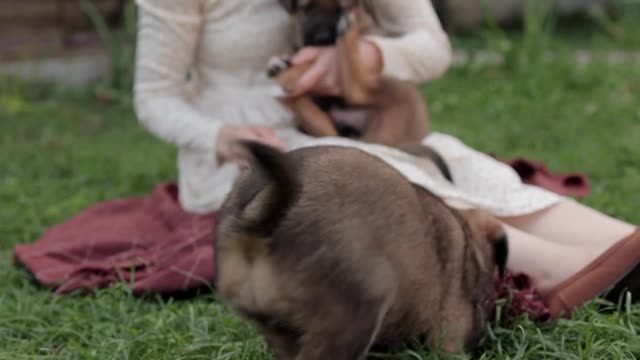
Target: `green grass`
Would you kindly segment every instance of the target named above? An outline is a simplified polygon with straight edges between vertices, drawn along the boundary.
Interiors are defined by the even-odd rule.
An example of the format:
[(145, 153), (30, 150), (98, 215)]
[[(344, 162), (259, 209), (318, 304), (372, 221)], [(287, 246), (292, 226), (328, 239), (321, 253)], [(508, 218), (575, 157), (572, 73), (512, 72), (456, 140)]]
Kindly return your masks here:
[[(16, 244), (35, 241), (45, 228), (63, 221), (94, 202), (148, 193), (157, 182), (176, 178), (175, 151), (138, 127), (130, 103), (102, 104), (94, 100), (89, 89), (73, 90), (19, 83), (0, 78), (0, 295), (0, 359), (270, 359), (262, 340), (215, 299), (215, 293), (184, 300), (157, 298), (143, 299), (132, 297), (124, 287), (98, 291), (91, 296), (73, 295), (56, 298), (49, 291), (34, 284), (27, 272), (12, 266), (11, 253)], [(600, 31), (572, 25), (546, 40), (548, 48), (556, 54), (555, 62), (512, 67), (470, 67), (452, 70), (446, 77), (425, 87), (437, 130), (454, 134), (473, 147), (505, 157), (524, 155), (545, 161), (552, 169), (584, 171), (592, 178), (594, 189), (585, 203), (629, 222), (640, 223), (640, 63), (623, 63), (609, 67), (605, 55), (614, 48), (640, 51), (640, 37), (634, 21), (640, 12), (623, 15), (617, 24), (625, 30), (626, 38), (614, 42)], [(481, 359), (640, 359), (640, 306), (623, 306), (620, 312), (598, 313), (594, 302), (577, 312), (574, 318), (541, 327), (525, 319), (492, 326), (483, 346)], [(577, 49), (590, 48), (600, 55), (587, 67), (576, 67), (572, 54)], [(373, 358), (436, 359), (436, 354), (408, 351), (398, 354), (375, 354)], [(488, 46), (484, 36), (454, 39), (457, 46), (478, 49)], [(518, 33), (507, 33), (511, 46), (518, 51)]]

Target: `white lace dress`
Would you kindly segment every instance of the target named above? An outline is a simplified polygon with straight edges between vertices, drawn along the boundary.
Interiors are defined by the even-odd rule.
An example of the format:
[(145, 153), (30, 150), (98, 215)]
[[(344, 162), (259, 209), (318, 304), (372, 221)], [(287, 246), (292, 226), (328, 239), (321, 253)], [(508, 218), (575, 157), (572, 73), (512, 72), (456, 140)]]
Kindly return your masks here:
[[(179, 195), (182, 206), (189, 211), (201, 213), (217, 209), (229, 191), (238, 172), (237, 166), (231, 163), (217, 164), (215, 154), (217, 134), (222, 124), (261, 124), (273, 128), (281, 138), (293, 148), (323, 144), (357, 147), (383, 159), (402, 173), (411, 181), (428, 189), (453, 205), (485, 208), (500, 216), (522, 215), (545, 208), (560, 200), (558, 196), (545, 190), (522, 184), (518, 176), (510, 167), (468, 147), (454, 137), (438, 133), (429, 134), (423, 141), (439, 151), (450, 166), (456, 186), (446, 182), (431, 164), (387, 147), (336, 138), (317, 139), (308, 137), (295, 130), (290, 113), (270, 94), (272, 83), (265, 73), (265, 67), (271, 57), (282, 53), (291, 46), (289, 18), (276, 0), (136, 0), (140, 10), (135, 89), (135, 108), (141, 124), (158, 137), (178, 147)], [(446, 72), (451, 60), (450, 44), (438, 21), (430, 2), (422, 0), (366, 0), (378, 24), (379, 34), (369, 37), (381, 50), (386, 74), (420, 83), (434, 79)]]

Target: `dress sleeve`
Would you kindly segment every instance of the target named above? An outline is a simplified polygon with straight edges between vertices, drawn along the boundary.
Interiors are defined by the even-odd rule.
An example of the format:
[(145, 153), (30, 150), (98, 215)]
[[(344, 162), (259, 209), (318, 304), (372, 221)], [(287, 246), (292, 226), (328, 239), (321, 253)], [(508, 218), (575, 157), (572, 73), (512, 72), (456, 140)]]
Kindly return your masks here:
[(430, 0), (368, 0), (367, 6), (383, 35), (376, 34), (367, 37), (378, 46), (381, 51), (384, 63), (383, 68), (383, 74), (418, 83), (423, 83), (441, 77), (448, 69), (452, 60), (452, 50), (450, 41), (437, 16)]
[(198, 149), (214, 149), (222, 121), (209, 118), (187, 102), (188, 74), (193, 65), (204, 15), (205, 0), (136, 0), (139, 10), (139, 17), (134, 86), (134, 104), (138, 119), (142, 126), (161, 139), (176, 146)]

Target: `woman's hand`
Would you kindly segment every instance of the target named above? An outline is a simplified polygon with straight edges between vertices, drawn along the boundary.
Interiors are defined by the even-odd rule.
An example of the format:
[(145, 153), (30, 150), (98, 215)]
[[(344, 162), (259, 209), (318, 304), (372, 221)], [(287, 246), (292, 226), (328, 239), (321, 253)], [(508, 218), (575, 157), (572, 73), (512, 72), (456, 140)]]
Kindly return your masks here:
[(242, 166), (247, 166), (249, 161), (247, 154), (242, 148), (238, 146), (237, 142), (243, 140), (249, 140), (259, 142), (274, 147), (286, 152), (287, 147), (285, 143), (277, 137), (273, 131), (267, 127), (256, 125), (225, 125), (220, 130), (217, 143), (216, 152), (219, 163), (223, 163), (228, 161), (232, 161), (236, 162)]
[[(297, 65), (312, 62), (313, 63), (306, 72), (299, 80), (296, 88), (289, 95), (293, 97), (309, 92), (321, 95), (340, 96), (343, 90), (340, 87), (338, 61), (336, 47), (304, 47), (292, 59), (292, 64)], [(367, 70), (377, 74), (381, 73), (383, 65), (382, 54), (378, 47), (374, 43), (364, 40), (359, 45), (360, 56)]]

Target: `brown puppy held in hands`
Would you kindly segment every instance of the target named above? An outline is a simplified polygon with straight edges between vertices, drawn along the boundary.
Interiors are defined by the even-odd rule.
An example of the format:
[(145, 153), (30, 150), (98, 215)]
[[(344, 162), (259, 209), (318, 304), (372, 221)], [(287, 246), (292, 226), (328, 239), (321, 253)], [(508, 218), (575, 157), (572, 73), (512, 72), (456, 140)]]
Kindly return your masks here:
[[(419, 142), (428, 134), (429, 121), (426, 103), (418, 88), (414, 84), (384, 76), (377, 76), (365, 71), (360, 57), (359, 46), (362, 34), (369, 32), (371, 19), (360, 7), (358, 1), (346, 0), (280, 0), (281, 4), (294, 18), (294, 32), (298, 49), (303, 46), (324, 46), (337, 45), (341, 84), (345, 97), (341, 98), (305, 95), (283, 100), (293, 111), (299, 127), (304, 132), (313, 136), (340, 136), (351, 137), (364, 141), (392, 146), (413, 155), (425, 158), (433, 162), (448, 181), (453, 182), (451, 172), (441, 155), (431, 148)], [(293, 89), (298, 80), (311, 67), (310, 63), (293, 66), (287, 57), (276, 57), (270, 62), (269, 75), (275, 77), (283, 89)], [(338, 129), (328, 113), (345, 108), (352, 110), (360, 108), (365, 115), (365, 127), (359, 131), (347, 126)]]
[(473, 349), (485, 328), (485, 304), (496, 267), (503, 272), (507, 257), (506, 235), (499, 223), (483, 211), (455, 211), (425, 190), (416, 186), (381, 160), (357, 149), (333, 146), (316, 146), (285, 153), (257, 143), (245, 143), (246, 148), (253, 158), (252, 168), (241, 175), (218, 214), (215, 245), (216, 287), (223, 300), (257, 327), (279, 359), (313, 360), (320, 359), (352, 360), (362, 358), (373, 346), (396, 346), (418, 338), (431, 348), (454, 352)]
[[(297, 46), (321, 46), (336, 45), (339, 62), (340, 86), (343, 92), (343, 98), (337, 98), (302, 95), (292, 99), (282, 100), (293, 110), (301, 130), (312, 136), (346, 136), (358, 138), (363, 141), (393, 146), (408, 142), (418, 141), (427, 136), (429, 119), (426, 103), (419, 89), (413, 84), (386, 76), (372, 74), (365, 69), (359, 49), (362, 35), (369, 32), (369, 17), (356, 0), (281, 0), (282, 5), (294, 16), (295, 32), (298, 36)], [(300, 77), (310, 67), (309, 63), (293, 66), (287, 58), (274, 58), (269, 67), (268, 73), (275, 78), (285, 92), (292, 90)], [(350, 131), (345, 133), (338, 130), (328, 114), (331, 110), (342, 107), (366, 110), (365, 127), (358, 132)]]

